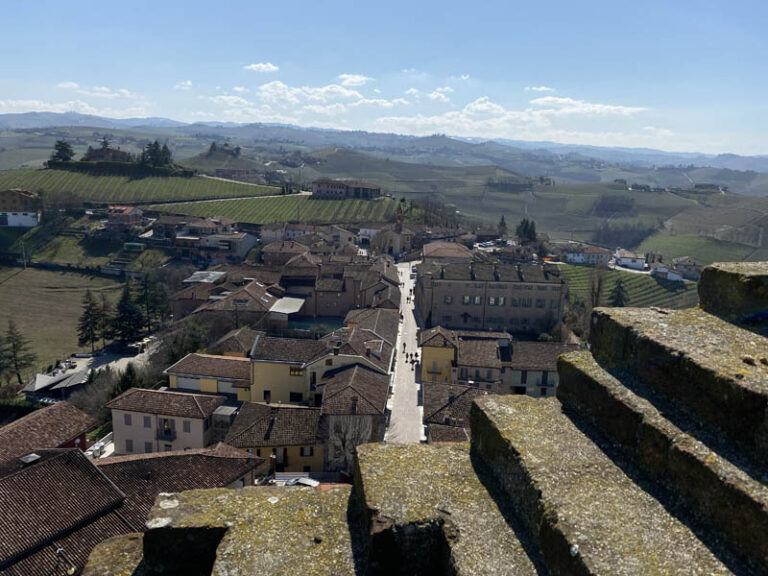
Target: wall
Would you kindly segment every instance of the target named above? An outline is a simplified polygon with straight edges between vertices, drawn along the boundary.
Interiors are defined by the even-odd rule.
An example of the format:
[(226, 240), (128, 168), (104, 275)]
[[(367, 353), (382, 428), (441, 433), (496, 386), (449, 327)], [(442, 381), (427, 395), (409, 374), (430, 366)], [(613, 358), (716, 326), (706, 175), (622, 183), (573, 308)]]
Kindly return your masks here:
[[(323, 444), (316, 444), (312, 446), (313, 450), (312, 456), (301, 456), (301, 446), (288, 446), (274, 447), (270, 446), (260, 447), (255, 446), (250, 448), (254, 456), (264, 458), (269, 466), (270, 456), (274, 451), (278, 456), (277, 464), (278, 471), (295, 472), (302, 472), (307, 465), (310, 472), (322, 472), (324, 464), (325, 448)], [(284, 451), (287, 451), (287, 466), (283, 460)]]
[[(425, 346), (421, 348), (421, 380), (424, 382), (433, 382), (450, 383), (454, 380), (453, 365), (455, 351), (453, 347), (439, 347)], [(433, 362), (437, 362), (437, 371), (433, 367)]]
[[(113, 435), (116, 455), (145, 453), (145, 443), (151, 443), (152, 452), (165, 451), (165, 445), (170, 444), (172, 450), (183, 450), (189, 448), (204, 448), (210, 443), (212, 428), (204, 432), (204, 421), (200, 419), (168, 418), (174, 421), (176, 436), (175, 440), (158, 440), (159, 421), (163, 416), (118, 410), (112, 410)], [(133, 441), (133, 452), (126, 452), (126, 442), (129, 438)], [(183, 420), (188, 420), (190, 424), (190, 433), (185, 433), (183, 427)], [(124, 415), (131, 414), (131, 426), (126, 425)], [(144, 416), (150, 416), (150, 427), (144, 427)]]
[[(301, 393), (306, 401), (309, 390), (307, 370), (301, 376), (292, 376), (290, 372), (291, 368), (297, 369), (301, 367), (296, 364), (261, 362), (251, 362), (251, 383), (250, 397), (246, 399), (253, 402), (264, 402), (264, 391), (268, 389), (271, 393), (271, 402), (290, 403), (290, 392)], [(241, 397), (240, 392), (237, 399)]]

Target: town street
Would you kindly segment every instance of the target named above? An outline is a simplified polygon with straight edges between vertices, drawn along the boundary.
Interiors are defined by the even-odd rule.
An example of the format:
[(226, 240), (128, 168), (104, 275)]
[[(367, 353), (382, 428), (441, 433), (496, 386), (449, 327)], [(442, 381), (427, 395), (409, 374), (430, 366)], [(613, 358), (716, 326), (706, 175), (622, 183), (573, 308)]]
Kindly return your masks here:
[[(419, 387), (416, 376), (418, 368), (418, 363), (413, 370), (412, 365), (407, 359), (407, 354), (415, 354), (419, 352), (417, 341), (418, 326), (415, 318), (413, 300), (409, 304), (410, 291), (416, 283), (410, 278), (412, 262), (398, 263), (398, 274), (404, 284), (401, 288), (401, 311), (403, 315), (396, 353), (396, 363), (393, 378), (393, 395), (388, 405), (391, 411), (390, 425), (385, 436), (385, 441), (399, 443), (415, 443), (424, 440), (422, 418), (422, 408), (419, 404)], [(402, 348), (405, 342), (405, 354)]]

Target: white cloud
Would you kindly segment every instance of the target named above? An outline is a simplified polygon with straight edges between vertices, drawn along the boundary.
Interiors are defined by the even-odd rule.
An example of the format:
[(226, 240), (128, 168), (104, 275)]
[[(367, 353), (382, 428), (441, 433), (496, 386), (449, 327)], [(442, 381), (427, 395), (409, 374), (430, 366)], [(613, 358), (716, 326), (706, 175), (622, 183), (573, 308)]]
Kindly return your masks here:
[(240, 107), (251, 106), (254, 104), (239, 96), (225, 95), (220, 95), (209, 98), (214, 103), (235, 107)]
[(317, 114), (326, 115), (337, 115), (346, 112), (347, 108), (344, 104), (340, 103), (335, 103), (328, 105), (307, 105), (302, 108), (303, 111)]
[(436, 90), (428, 95), (429, 99), (433, 101), (437, 101), (441, 102), (446, 103), (450, 102), (450, 98), (443, 93)]
[(460, 77), (461, 80), (465, 81), (470, 79), (470, 75), (468, 74), (462, 74)]
[(373, 78), (364, 75), (358, 74), (340, 74), (338, 77), (342, 86), (349, 87), (357, 87), (362, 86), (374, 80)]
[(413, 96), (417, 96), (421, 93), (420, 92), (417, 88), (412, 88), (414, 87), (410, 88), (404, 92), (407, 95)]
[(418, 71), (414, 68), (403, 68), (402, 70), (401, 68), (401, 73), (408, 74), (413, 74), (417, 72)]
[(238, 93), (249, 93), (250, 91), (248, 88), (240, 86), (235, 86), (232, 90)]
[(256, 92), (258, 97), (264, 101), (285, 104), (296, 104), (301, 101), (324, 102), (339, 100), (358, 100), (363, 99), (363, 95), (358, 91), (336, 84), (332, 84), (319, 87), (292, 87), (280, 81), (273, 81), (259, 87)]
[(455, 92), (453, 88), (449, 86), (445, 86), (441, 87), (438, 87), (434, 90), (439, 93), (450, 93)]
[(279, 70), (279, 67), (275, 65), (270, 62), (263, 62), (261, 63), (256, 63), (244, 66), (244, 69), (256, 72), (267, 73), (275, 72)]
[(377, 94), (380, 94), (381, 92), (381, 90), (377, 88), (376, 88), (372, 90), (374, 91), (373, 92)]
[(385, 108), (391, 108), (397, 105), (406, 105), (410, 103), (402, 98), (397, 98), (392, 100), (382, 99), (381, 98), (373, 99), (362, 98), (357, 101), (350, 104), (350, 107), (353, 107), (363, 105), (368, 105)]
[(75, 89), (79, 88), (79, 85), (75, 82), (70, 81), (66, 81), (58, 84), (57, 85), (58, 88), (71, 89)]
[(594, 103), (584, 101), (566, 97), (545, 96), (533, 99), (530, 102), (533, 106), (542, 107), (533, 113), (544, 115), (557, 116), (577, 115), (590, 116), (630, 116), (647, 110), (642, 107), (635, 107)]
[(191, 80), (184, 80), (186, 81), (181, 81), (176, 83), (174, 87), (175, 90), (182, 90), (184, 91), (189, 90), (192, 88), (193, 84)]
[(140, 96), (124, 88), (114, 89), (104, 86), (94, 86), (90, 88), (82, 87), (78, 84), (74, 82), (69, 81), (57, 84), (57, 87), (66, 89), (73, 90), (78, 94), (91, 97), (96, 97), (110, 99), (115, 99), (122, 98), (138, 100), (142, 99)]
[(542, 85), (540, 86), (526, 86), (524, 91), (545, 92), (554, 92), (555, 90), (554, 88)]
[(645, 126), (641, 129), (647, 133), (654, 136), (662, 137), (666, 138), (674, 136), (675, 134), (674, 132), (668, 129), (654, 126)]

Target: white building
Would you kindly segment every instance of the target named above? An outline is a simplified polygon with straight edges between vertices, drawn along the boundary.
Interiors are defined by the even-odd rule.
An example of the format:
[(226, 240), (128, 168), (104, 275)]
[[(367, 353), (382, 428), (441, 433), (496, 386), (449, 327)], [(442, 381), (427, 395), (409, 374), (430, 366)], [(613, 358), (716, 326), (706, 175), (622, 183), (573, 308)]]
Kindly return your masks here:
[(618, 248), (614, 255), (617, 266), (639, 270), (644, 270), (646, 266), (646, 259), (644, 255), (639, 254)]

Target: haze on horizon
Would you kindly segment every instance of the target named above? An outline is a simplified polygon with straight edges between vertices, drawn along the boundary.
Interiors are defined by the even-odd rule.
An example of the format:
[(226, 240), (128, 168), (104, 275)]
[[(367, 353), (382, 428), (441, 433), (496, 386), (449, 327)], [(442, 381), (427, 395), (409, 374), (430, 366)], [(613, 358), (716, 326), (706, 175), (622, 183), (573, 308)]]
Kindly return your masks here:
[(239, 1), (218, 5), (196, 1), (154, 3), (143, 0), (126, 5), (69, 5), (39, 1), (10, 5), (3, 8), (5, 44), (16, 48), (0, 57), (0, 114), (39, 111), (71, 111), (117, 118), (154, 116), (184, 121), (272, 122), (339, 129), (423, 135), (439, 133), (462, 137), (526, 140), (712, 153), (767, 154), (764, 136), (768, 127), (764, 65), (768, 38), (763, 32), (768, 10), (763, 3), (679, 2), (554, 2), (531, 5), (494, 1), (480, 4), (396, 1), (372, 6), (349, 2), (296, 2), (287, 8)]

